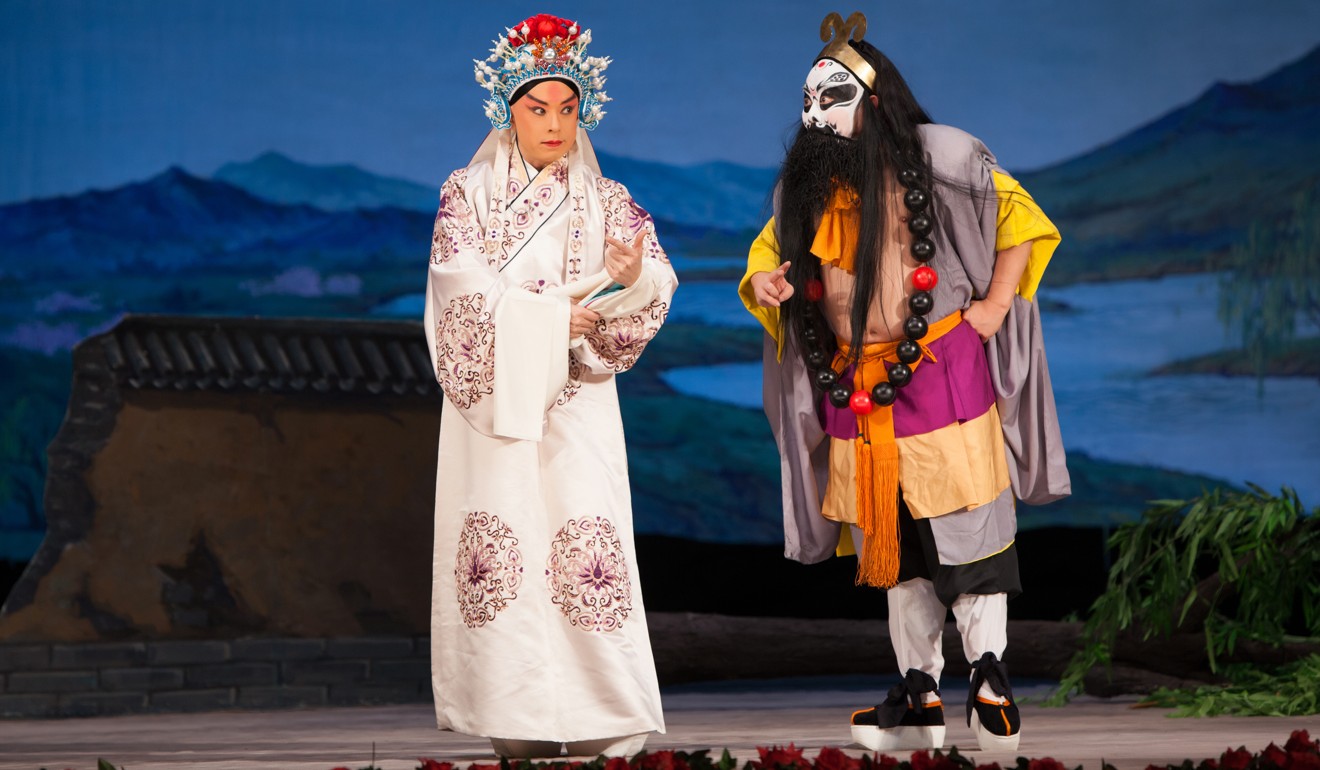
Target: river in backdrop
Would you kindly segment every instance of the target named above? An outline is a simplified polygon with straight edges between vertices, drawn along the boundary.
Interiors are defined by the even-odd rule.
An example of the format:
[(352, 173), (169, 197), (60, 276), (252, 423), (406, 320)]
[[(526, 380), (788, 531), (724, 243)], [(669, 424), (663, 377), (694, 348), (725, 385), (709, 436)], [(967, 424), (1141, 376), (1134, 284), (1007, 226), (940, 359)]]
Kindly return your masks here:
[[(1306, 505), (1320, 504), (1320, 381), (1309, 378), (1265, 378), (1259, 391), (1255, 379), (1209, 375), (1147, 376), (1162, 364), (1238, 346), (1238, 336), (1227, 334), (1216, 313), (1220, 279), (1215, 275), (1194, 275), (1148, 280), (1075, 285), (1041, 290), (1046, 347), (1065, 445), (1097, 458), (1211, 475), (1235, 484), (1251, 481), (1273, 492), (1285, 485), (1295, 488)], [(760, 409), (760, 363), (670, 369), (662, 375), (665, 382), (681, 393)], [(670, 319), (717, 325), (754, 325), (729, 282), (690, 282), (681, 286)]]

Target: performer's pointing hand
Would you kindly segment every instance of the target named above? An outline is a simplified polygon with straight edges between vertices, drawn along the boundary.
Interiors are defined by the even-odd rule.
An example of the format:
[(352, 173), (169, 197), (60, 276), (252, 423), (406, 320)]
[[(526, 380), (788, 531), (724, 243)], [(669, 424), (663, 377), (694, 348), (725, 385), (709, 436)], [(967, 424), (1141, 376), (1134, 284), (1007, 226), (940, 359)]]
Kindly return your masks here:
[(786, 272), (792, 262), (784, 262), (772, 272), (757, 272), (751, 276), (750, 281), (756, 300), (761, 307), (779, 307), (793, 295), (794, 289), (785, 277)]
[(626, 287), (631, 287), (640, 276), (642, 265), (642, 245), (646, 232), (643, 228), (637, 234), (631, 245), (608, 236), (605, 239), (608, 245), (605, 255), (605, 265), (608, 273), (614, 281)]

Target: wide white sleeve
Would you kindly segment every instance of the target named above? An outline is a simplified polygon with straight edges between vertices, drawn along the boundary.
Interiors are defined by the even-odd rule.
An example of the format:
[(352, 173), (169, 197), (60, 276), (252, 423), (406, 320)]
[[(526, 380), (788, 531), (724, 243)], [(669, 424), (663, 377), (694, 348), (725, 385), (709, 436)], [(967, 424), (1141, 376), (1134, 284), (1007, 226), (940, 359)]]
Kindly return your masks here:
[(456, 171), (443, 186), (433, 235), (426, 293), (424, 326), (437, 380), (447, 398), (473, 429), (490, 436), (530, 440), (541, 439), (545, 415), (567, 381), (569, 305), (567, 298), (538, 295), (501, 281), (498, 271), (487, 260), (481, 246), (482, 228), (465, 188), (465, 170)]

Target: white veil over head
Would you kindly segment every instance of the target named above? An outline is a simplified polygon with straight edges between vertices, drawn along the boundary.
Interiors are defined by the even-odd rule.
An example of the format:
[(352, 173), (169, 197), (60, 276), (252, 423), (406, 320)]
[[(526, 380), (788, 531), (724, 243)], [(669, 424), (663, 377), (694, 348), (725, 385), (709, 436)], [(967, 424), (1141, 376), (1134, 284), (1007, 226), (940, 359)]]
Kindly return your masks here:
[[(491, 129), (469, 162), (469, 168), (483, 161), (494, 163), (501, 154), (500, 149), (511, 150), (516, 138), (515, 130), (511, 127), (503, 129)], [(578, 163), (584, 165), (600, 177), (601, 173), (597, 157), (586, 130), (579, 125), (576, 130), (576, 138), (574, 146), (569, 155), (569, 167), (571, 171)], [(500, 168), (497, 163), (494, 168)]]

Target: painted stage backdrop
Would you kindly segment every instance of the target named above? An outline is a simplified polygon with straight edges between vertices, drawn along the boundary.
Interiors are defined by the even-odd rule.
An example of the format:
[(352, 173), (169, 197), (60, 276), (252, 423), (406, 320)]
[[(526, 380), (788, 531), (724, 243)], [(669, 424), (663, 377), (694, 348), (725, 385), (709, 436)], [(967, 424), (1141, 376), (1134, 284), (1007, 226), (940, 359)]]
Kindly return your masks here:
[[(223, 2), (12, 0), (0, 6), (0, 558), (24, 562), (41, 542), (45, 448), (65, 415), (72, 345), (132, 312), (419, 320), (438, 184), (468, 160), (488, 129), (471, 66), (505, 27), (539, 11), (575, 18), (594, 31), (593, 54), (611, 56), (608, 115), (593, 136), (605, 175), (621, 180), (651, 213), (682, 280), (668, 325), (635, 370), (620, 378), (639, 532), (718, 542), (773, 543), (779, 539), (778, 464), (759, 404), (759, 330), (737, 301), (735, 285), (800, 106), (799, 86), (818, 49), (821, 17), (855, 7), (816, 2), (494, 3), (227, 0)], [(1068, 502), (1021, 512), (1022, 526), (1106, 526), (1135, 517), (1146, 499), (1190, 496), (1213, 484), (1294, 487), (1307, 505), (1320, 504), (1320, 235), (1320, 5), (1310, 0), (1168, 0), (858, 3), (870, 20), (869, 39), (891, 55), (933, 117), (981, 136), (1059, 224), (1065, 238), (1040, 292), (1050, 361), (1076, 493)]]

